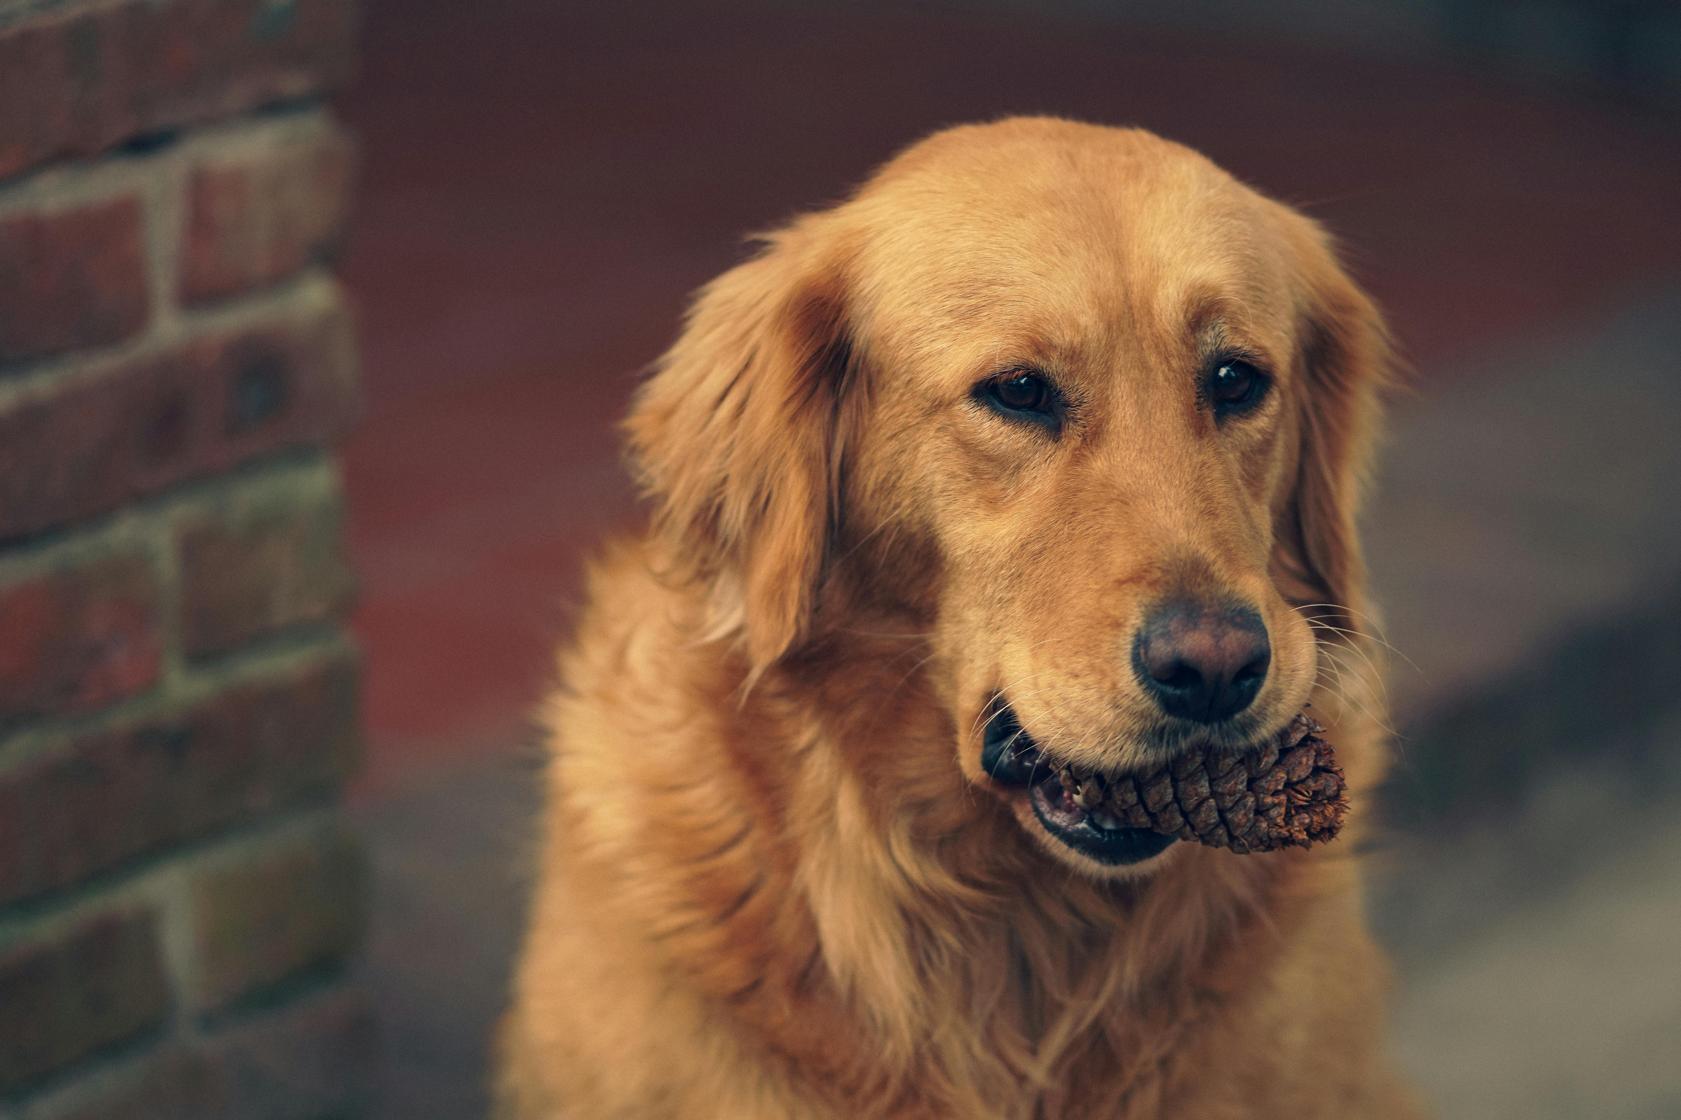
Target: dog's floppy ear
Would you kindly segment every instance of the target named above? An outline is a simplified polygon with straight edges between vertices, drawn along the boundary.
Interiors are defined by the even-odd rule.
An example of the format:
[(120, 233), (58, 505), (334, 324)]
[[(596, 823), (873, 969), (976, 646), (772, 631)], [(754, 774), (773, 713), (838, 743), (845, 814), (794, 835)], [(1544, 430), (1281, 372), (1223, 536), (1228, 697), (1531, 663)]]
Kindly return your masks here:
[(1288, 217), (1299, 287), (1299, 389), (1296, 395), (1298, 444), (1295, 483), (1278, 525), (1279, 560), (1297, 602), (1336, 605), (1325, 614), (1344, 616), (1338, 624), (1359, 631), (1363, 607), (1365, 568), (1355, 524), (1377, 434), (1380, 390), (1388, 383), (1391, 357), (1388, 333), (1379, 310), (1339, 266), (1326, 235), (1317, 225), (1292, 213)]
[(655, 506), (655, 525), (678, 576), (711, 585), (712, 633), (740, 635), (756, 671), (788, 652), (807, 629), (838, 509), (841, 404), (853, 361), (845, 314), (845, 288), (841, 256), (811, 231), (808, 224), (766, 237), (760, 253), (705, 286), (689, 310), (684, 330), (641, 389), (626, 423), (635, 471)]

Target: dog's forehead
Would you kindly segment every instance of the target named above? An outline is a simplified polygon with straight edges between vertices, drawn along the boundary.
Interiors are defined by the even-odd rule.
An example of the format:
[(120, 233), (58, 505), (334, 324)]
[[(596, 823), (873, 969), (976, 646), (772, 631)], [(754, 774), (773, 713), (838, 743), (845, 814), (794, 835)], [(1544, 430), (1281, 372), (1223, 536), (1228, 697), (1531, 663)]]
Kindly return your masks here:
[(1212, 304), (1261, 332), (1287, 318), (1286, 264), (1267, 201), (1194, 152), (1145, 133), (1050, 121), (1029, 121), (954, 130), (915, 147), (884, 169), (855, 201), (868, 231), (861, 253), (873, 316), (883, 333), (904, 335), (916, 347), (995, 344), (1008, 336), (1034, 336), (1065, 345), (1100, 345), (1149, 332), (1177, 333)]

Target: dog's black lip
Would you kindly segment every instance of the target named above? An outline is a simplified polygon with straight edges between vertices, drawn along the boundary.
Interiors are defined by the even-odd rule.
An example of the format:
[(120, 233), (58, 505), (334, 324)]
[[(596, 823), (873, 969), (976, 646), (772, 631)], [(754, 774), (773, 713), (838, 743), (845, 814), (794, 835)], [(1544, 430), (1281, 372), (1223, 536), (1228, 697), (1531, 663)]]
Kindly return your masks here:
[(1029, 800), (1036, 818), (1050, 836), (1086, 857), (1110, 866), (1121, 866), (1141, 862), (1160, 853), (1175, 842), (1175, 838), (1144, 829), (1131, 828), (1110, 830), (1100, 828), (1082, 813), (1077, 820), (1065, 819), (1057, 806), (1063, 795), (1060, 783), (1053, 788), (1045, 783), (1038, 783), (1030, 791)]
[(1005, 703), (990, 710), (983, 735), (981, 767), (994, 781), (1006, 786), (1019, 787), (1042, 781), (1054, 774), (1054, 768), (1046, 764), (1037, 745), (1021, 727), (1012, 709)]
[(1056, 778), (1057, 769), (1021, 726), (1012, 709), (1000, 699), (990, 713), (984, 734), (981, 761), (983, 770), (995, 781), (1007, 787), (1030, 787), (1029, 800), (1038, 822), (1053, 839), (1095, 861), (1115, 867), (1143, 861), (1163, 851), (1174, 839), (1149, 830), (1131, 828), (1111, 830), (1098, 827), (1081, 811), (1070, 812), (1059, 807), (1063, 799), (1063, 786)]

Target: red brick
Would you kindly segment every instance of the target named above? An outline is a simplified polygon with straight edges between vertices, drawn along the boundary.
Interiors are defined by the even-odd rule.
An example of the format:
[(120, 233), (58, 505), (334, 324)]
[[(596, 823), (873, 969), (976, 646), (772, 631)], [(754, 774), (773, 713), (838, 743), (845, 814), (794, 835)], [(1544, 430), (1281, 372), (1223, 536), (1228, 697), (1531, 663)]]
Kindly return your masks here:
[(242, 501), (239, 494), (189, 515), (178, 528), (182, 646), (191, 657), (223, 653), (288, 627), (330, 621), (347, 610), (354, 584), (343, 551), (340, 495), (306, 476), (292, 480), (291, 492)]
[(356, 665), (347, 653), (258, 679), (238, 682), (176, 714), (73, 736), (0, 774), (0, 905), (61, 889), (132, 860), (336, 788), (353, 768), (356, 751)]
[(212, 156), (192, 171), (187, 194), (187, 216), (181, 252), (181, 299), (188, 304), (213, 300), (271, 283), (331, 254), (338, 246), (347, 216), (353, 153), (348, 138), (336, 129), (324, 128), (258, 148)]
[(359, 942), (363, 926), (364, 872), (360, 850), (348, 835), (335, 830), (277, 843), (274, 847), (201, 873), (192, 884), (198, 1007), (207, 1011), (221, 1008), (303, 972), (344, 959)]
[(153, 565), (143, 550), (132, 548), (116, 553), (76, 560), (20, 576), (0, 578), (0, 730), (20, 719), (93, 710), (147, 689), (157, 680), (161, 662), (159, 587)]
[(312, 95), (338, 85), (349, 75), (356, 5), (346, 0), (120, 0), (71, 10), (48, 10), (0, 31), (0, 179), (57, 156), (92, 154), (132, 138), (241, 112), (256, 106)]
[(148, 312), (148, 288), (143, 249), (143, 209), (137, 197), (127, 196), (63, 210), (13, 213), (0, 219), (0, 366), (72, 350), (117, 342), (136, 334), (145, 324)]
[(115, 1043), (128, 1039), (161, 1023), (171, 1004), (154, 919), (148, 911), (131, 911), (92, 918), (55, 939), (15, 948), (0, 957), (0, 1082), (0, 1095), (13, 1091)]
[(348, 316), (337, 301), (278, 309), (270, 319), (231, 334), (202, 338), (164, 355), (143, 358), (0, 406), (0, 542), (111, 510), (134, 498), (280, 448), (329, 440), (346, 430), (357, 409), (354, 350)]

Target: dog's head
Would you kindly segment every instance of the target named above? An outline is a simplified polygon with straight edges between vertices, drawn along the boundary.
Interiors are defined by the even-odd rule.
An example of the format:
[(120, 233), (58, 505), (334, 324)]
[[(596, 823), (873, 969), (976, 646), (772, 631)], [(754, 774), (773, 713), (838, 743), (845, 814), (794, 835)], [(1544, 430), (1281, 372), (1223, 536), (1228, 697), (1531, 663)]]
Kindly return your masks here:
[(927, 666), (957, 736), (953, 773), (999, 794), (1045, 849), (1090, 871), (1141, 863), (1162, 846), (1146, 836), (1079, 842), (1035, 815), (1000, 759), (1020, 731), (1047, 755), (1111, 773), (1152, 768), (1193, 740), (1241, 745), (1278, 731), (1308, 700), (1317, 672), (1312, 611), (1353, 630), (1362, 574), (1352, 518), (1384, 352), (1382, 323), (1308, 220), (1243, 186), (1197, 154), (1146, 133), (1029, 118), (945, 131), (901, 154), (846, 203), (770, 235), (762, 252), (704, 289), (682, 336), (643, 390), (629, 423), (633, 451), (673, 557), (710, 590), (716, 633), (734, 637), (757, 672), (838, 631), (863, 608), (900, 619), (932, 644)]

